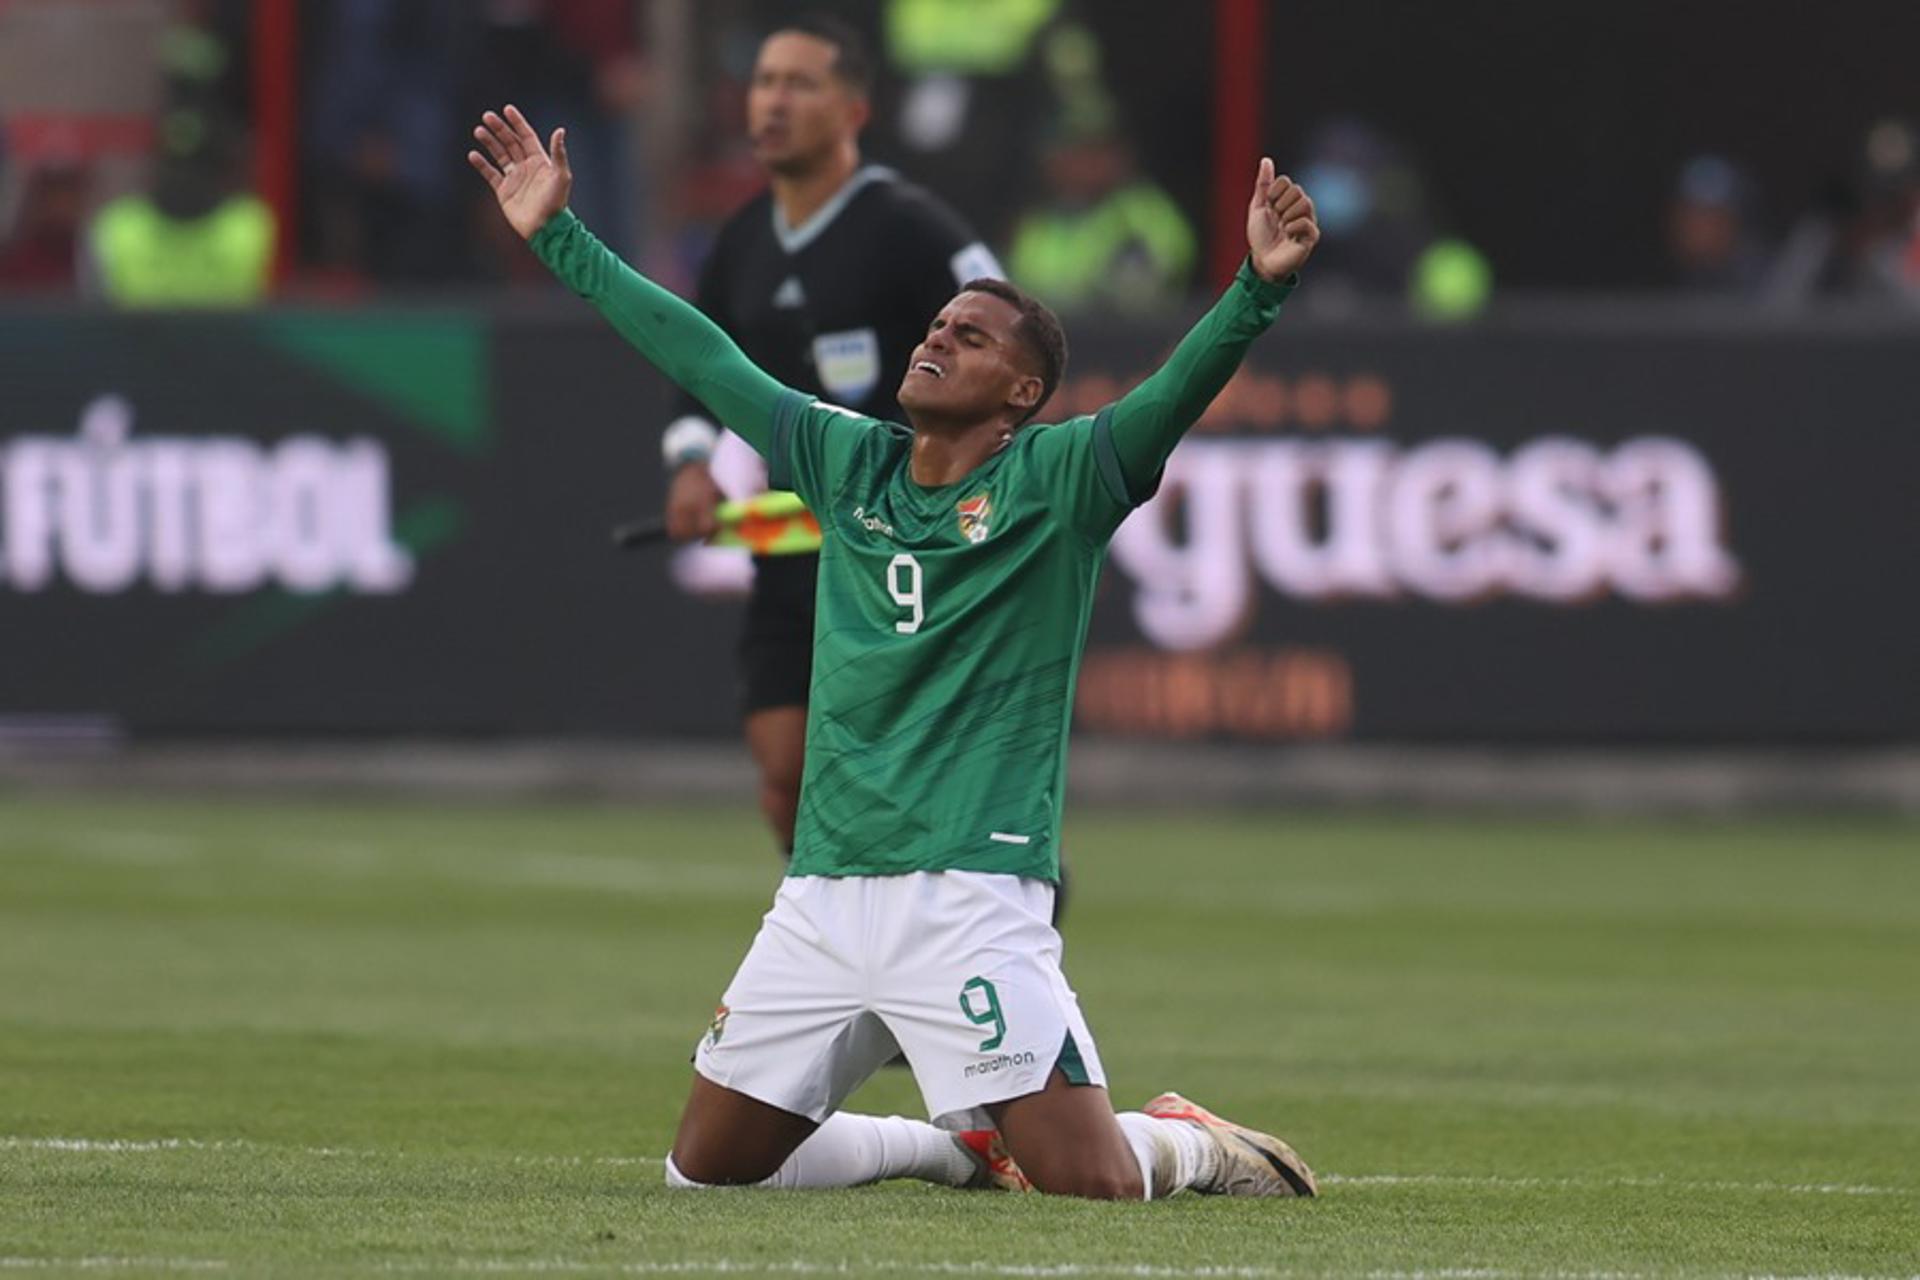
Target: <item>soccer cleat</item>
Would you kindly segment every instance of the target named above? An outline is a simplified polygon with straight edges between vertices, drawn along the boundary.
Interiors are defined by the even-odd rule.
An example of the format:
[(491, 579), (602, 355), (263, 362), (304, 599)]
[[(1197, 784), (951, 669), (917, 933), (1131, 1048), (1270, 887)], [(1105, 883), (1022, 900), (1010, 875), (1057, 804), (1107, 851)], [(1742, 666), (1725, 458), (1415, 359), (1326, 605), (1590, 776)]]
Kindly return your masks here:
[(1008, 1152), (1001, 1135), (996, 1129), (962, 1131), (952, 1135), (975, 1166), (975, 1174), (964, 1186), (968, 1189), (1030, 1192), (1032, 1184)]
[(1274, 1136), (1234, 1124), (1171, 1091), (1155, 1098), (1142, 1107), (1143, 1114), (1165, 1120), (1179, 1120), (1198, 1125), (1211, 1139), (1220, 1153), (1215, 1172), (1206, 1184), (1191, 1188), (1199, 1193), (1239, 1196), (1317, 1196), (1317, 1182), (1312, 1172), (1287, 1143)]

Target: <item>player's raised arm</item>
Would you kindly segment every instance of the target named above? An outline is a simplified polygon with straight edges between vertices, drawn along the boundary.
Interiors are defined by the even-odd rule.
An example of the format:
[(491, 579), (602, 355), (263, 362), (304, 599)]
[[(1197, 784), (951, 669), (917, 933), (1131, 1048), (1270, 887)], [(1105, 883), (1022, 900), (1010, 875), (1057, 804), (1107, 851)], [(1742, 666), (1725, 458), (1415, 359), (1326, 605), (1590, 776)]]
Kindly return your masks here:
[(1236, 371), (1249, 345), (1271, 324), (1298, 281), (1296, 273), (1311, 254), (1320, 236), (1312, 201), (1301, 187), (1277, 173), (1271, 159), (1260, 161), (1246, 218), (1250, 256), (1223, 296), (1182, 341), (1164, 365), (1113, 406), (1109, 418), (1112, 440), (1134, 502), (1143, 501), (1170, 453)]
[(548, 149), (517, 107), (508, 105), (503, 113), (485, 112), (473, 135), (483, 150), (468, 151), (468, 161), (491, 187), (507, 220), (556, 276), (595, 305), (619, 333), (666, 375), (697, 398), (720, 420), (764, 455), (768, 450), (775, 407), (786, 388), (751, 362), (717, 325), (671, 292), (646, 279), (613, 254), (566, 209), (572, 181), (564, 130), (555, 130)]

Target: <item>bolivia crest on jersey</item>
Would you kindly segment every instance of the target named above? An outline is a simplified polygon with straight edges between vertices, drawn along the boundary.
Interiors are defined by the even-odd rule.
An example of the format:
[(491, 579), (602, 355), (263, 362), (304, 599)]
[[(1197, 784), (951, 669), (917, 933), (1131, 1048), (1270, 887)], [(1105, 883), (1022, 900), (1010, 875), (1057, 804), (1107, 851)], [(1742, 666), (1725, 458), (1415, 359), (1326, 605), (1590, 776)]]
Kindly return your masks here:
[(989, 535), (989, 520), (991, 516), (990, 495), (983, 493), (961, 501), (957, 505), (958, 524), (961, 533), (971, 544), (983, 543)]

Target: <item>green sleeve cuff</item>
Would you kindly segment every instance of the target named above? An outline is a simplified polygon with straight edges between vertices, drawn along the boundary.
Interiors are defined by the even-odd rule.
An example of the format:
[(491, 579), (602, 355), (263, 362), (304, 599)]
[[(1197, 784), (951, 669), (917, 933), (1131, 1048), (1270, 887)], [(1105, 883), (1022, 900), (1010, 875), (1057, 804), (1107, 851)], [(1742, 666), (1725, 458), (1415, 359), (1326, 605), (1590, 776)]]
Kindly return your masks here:
[(808, 405), (812, 403), (812, 398), (792, 389), (785, 389), (775, 402), (766, 457), (769, 480), (768, 487), (772, 490), (793, 490), (795, 486), (792, 464), (793, 432)]
[(552, 264), (551, 253), (572, 229), (581, 225), (576, 216), (572, 214), (570, 208), (564, 208), (540, 227), (528, 242), (531, 249), (540, 260), (551, 268)]
[(1236, 281), (1257, 303), (1277, 309), (1299, 285), (1301, 279), (1296, 271), (1277, 284), (1269, 282), (1259, 275), (1249, 258), (1244, 260), (1236, 275)]
[(1092, 424), (1094, 455), (1098, 474), (1110, 497), (1120, 506), (1130, 507), (1136, 504), (1129, 491), (1112, 437), (1111, 424), (1114, 406), (1108, 405), (1099, 411)]

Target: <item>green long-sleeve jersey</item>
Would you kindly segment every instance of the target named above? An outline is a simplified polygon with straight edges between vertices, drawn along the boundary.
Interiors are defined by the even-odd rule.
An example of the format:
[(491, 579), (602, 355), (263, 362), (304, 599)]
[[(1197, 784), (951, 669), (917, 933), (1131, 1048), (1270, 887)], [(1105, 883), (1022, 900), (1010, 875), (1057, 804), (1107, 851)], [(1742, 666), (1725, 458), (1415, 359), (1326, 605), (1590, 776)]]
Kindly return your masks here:
[(552, 271), (595, 306), (641, 353), (767, 458), (772, 486), (796, 490), (820, 520), (823, 538), (805, 766), (791, 875), (885, 875), (961, 868), (1057, 880), (1059, 832), (1073, 691), (1099, 571), (1113, 530), (1156, 489), (1165, 458), (1235, 371), (1249, 343), (1271, 324), (1294, 283), (1268, 284), (1247, 267), (1159, 370), (1098, 414), (1019, 429), (1008, 445), (954, 485), (924, 487), (910, 475), (912, 432), (790, 391), (757, 368), (698, 310), (634, 272), (564, 211), (536, 233), (531, 246)]

